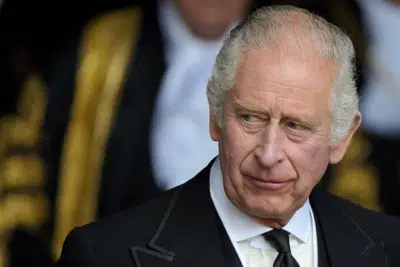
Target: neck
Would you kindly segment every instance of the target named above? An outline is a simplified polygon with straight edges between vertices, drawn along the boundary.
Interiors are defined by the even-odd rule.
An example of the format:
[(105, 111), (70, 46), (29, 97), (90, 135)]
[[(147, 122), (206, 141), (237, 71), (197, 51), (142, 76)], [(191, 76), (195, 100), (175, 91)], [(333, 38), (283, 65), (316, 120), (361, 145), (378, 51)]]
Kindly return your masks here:
[(284, 219), (276, 219), (264, 218), (252, 216), (252, 219), (268, 227), (275, 229), (280, 229), (287, 225), (293, 215)]

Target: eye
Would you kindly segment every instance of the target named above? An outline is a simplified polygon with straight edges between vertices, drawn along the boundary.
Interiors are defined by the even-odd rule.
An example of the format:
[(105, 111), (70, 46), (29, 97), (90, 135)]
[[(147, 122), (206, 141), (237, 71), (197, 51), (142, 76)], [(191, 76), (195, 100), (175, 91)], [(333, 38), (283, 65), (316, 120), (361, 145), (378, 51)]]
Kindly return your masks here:
[(252, 114), (248, 113), (242, 113), (244, 114), (240, 114), (239, 118), (241, 125), (246, 132), (251, 133), (255, 133), (262, 129), (266, 122), (266, 121), (264, 118), (257, 115)]
[(255, 119), (255, 116), (254, 116), (250, 114), (244, 114), (241, 116), (243, 120), (247, 121), (251, 121)]
[(287, 125), (288, 127), (294, 130), (302, 129), (303, 127), (299, 124), (295, 122), (288, 122)]

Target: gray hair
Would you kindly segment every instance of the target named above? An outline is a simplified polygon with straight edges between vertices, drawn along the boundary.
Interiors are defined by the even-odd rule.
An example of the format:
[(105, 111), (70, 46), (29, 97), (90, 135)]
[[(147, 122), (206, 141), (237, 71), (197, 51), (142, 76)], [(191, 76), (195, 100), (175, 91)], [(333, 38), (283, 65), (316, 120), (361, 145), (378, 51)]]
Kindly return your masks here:
[[(346, 136), (353, 123), (355, 115), (358, 109), (358, 99), (356, 85), (355, 51), (351, 40), (341, 29), (322, 18), (303, 9), (291, 6), (281, 5), (283, 6), (270, 6), (258, 9), (231, 31), (216, 59), (212, 74), (207, 87), (207, 95), (212, 117), (219, 127), (223, 127), (223, 106), (227, 92), (233, 87), (237, 70), (239, 66), (241, 56), (251, 49), (264, 48), (272, 45), (276, 48), (287, 49), (286, 52), (303, 49), (307, 49), (311, 52), (316, 53), (320, 59), (333, 61), (338, 66), (330, 101), (330, 108), (332, 120), (330, 141), (331, 145), (335, 144)], [(291, 34), (282, 34), (286, 29)]]

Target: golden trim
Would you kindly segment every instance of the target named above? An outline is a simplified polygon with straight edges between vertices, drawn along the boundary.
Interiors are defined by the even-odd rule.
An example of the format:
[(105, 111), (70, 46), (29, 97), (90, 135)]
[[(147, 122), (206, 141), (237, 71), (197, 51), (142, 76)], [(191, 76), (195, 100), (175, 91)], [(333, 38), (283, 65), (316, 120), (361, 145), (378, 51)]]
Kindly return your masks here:
[[(45, 192), (44, 178), (45, 174), (44, 165), (38, 151), (43, 120), (45, 112), (45, 103), (46, 101), (44, 84), (38, 76), (30, 76), (23, 86), (22, 93), (19, 99), (18, 106), (18, 113), (14, 115), (9, 115), (0, 119), (0, 189), (4, 195), (0, 202), (0, 267), (7, 266), (7, 258), (6, 247), (11, 231), (18, 225), (34, 231), (40, 228), (48, 217), (48, 199)], [(30, 154), (23, 151), (8, 151), (13, 148), (21, 148), (30, 150)], [(24, 191), (18, 191), (19, 189), (28, 190), (31, 194), (25, 194)]]
[(38, 76), (30, 76), (24, 84), (22, 93), (17, 104), (17, 115), (8, 115), (0, 119), (0, 134), (2, 138), (0, 146), (0, 154), (5, 151), (4, 145), (15, 145), (29, 147), (33, 147), (37, 146), (39, 142), (42, 124), (45, 112), (45, 88), (44, 84)]
[(2, 164), (2, 168), (1, 172), (3, 189), (9, 189), (27, 187), (32, 187), (39, 188), (43, 186), (44, 180), (44, 175), (43, 160), (36, 155), (13, 155), (9, 157)]
[(338, 165), (333, 167), (333, 174), (332, 183), (330, 186), (329, 191), (334, 194), (350, 200), (366, 208), (374, 210), (380, 210), (379, 197), (378, 199), (379, 189), (378, 177), (375, 169), (367, 162), (367, 158), (370, 152), (369, 144), (361, 132), (357, 132), (354, 136), (343, 160)]
[(116, 108), (119, 104), (120, 92), (128, 64), (131, 57), (133, 45), (139, 38), (139, 28), (141, 20), (141, 10), (136, 7), (107, 14), (95, 20), (85, 29), (80, 58), (80, 65), (77, 75), (75, 97), (71, 112), (71, 118), (63, 148), (60, 169), (59, 191), (56, 206), (55, 230), (53, 244), (53, 252), (56, 258), (60, 256), (64, 240), (68, 233), (75, 227), (86, 224), (95, 219), (102, 167), (102, 163), (111, 125), (114, 117)]
[(39, 227), (44, 221), (47, 217), (47, 210), (48, 206), (47, 197), (43, 194), (28, 195), (18, 194), (10, 194), (5, 200), (0, 203), (0, 210), (2, 210), (2, 216), (0, 222), (0, 229), (4, 230), (11, 230), (10, 226), (13, 227), (22, 225), (26, 228), (35, 229)]
[(6, 246), (9, 239), (10, 234), (9, 232), (1, 233), (0, 231), (0, 267), (6, 267), (7, 265), (7, 246)]
[(43, 225), (44, 221), (48, 218), (48, 200), (45, 194), (39, 191), (39, 194), (33, 195), (11, 194), (2, 201), (0, 203), (1, 218), (0, 223), (0, 267), (7, 266), (7, 243), (13, 229), (17, 226), (22, 226), (26, 229), (34, 231), (39, 229), (39, 227)]

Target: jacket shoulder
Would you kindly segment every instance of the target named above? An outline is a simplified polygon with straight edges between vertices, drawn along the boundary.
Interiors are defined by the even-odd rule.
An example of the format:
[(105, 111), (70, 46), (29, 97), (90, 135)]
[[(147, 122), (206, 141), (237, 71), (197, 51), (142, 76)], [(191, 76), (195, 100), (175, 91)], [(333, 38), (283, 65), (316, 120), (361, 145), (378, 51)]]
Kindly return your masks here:
[(175, 197), (178, 192), (178, 189), (173, 189), (163, 194), (159, 197), (117, 214), (82, 227), (81, 228), (92, 242), (92, 244), (96, 244), (109, 246), (111, 244), (130, 244), (130, 246), (137, 245), (144, 245), (148, 243), (154, 235), (164, 215), (169, 207), (171, 202)]
[[(384, 225), (389, 228), (396, 228), (396, 231), (400, 233), (400, 218), (395, 216), (388, 215), (381, 211), (377, 211), (368, 209), (363, 207), (348, 200), (333, 196), (331, 196), (342, 208), (346, 212), (356, 219), (356, 220), (372, 226), (376, 229), (376, 225), (380, 228)], [(400, 243), (400, 238), (399, 241)]]
[(61, 257), (58, 263), (57, 267), (66, 266), (126, 266), (131, 263), (132, 258), (131, 247), (146, 247), (156, 232), (168, 208), (176, 193), (176, 190), (172, 190), (165, 193), (159, 197), (150, 201), (117, 214), (108, 218), (97, 221), (84, 226), (78, 227), (71, 231), (64, 242)]
[[(351, 201), (331, 194), (320, 190), (313, 191), (312, 197), (316, 197), (318, 199), (315, 201), (322, 201), (338, 207), (344, 212), (352, 217), (356, 221), (362, 224), (370, 225), (375, 226), (385, 224), (389, 227), (393, 226), (397, 226), (396, 228), (400, 226), (400, 218), (395, 216), (391, 216), (384, 213), (384, 212), (368, 209), (362, 206)], [(400, 228), (396, 230), (400, 232)]]
[(391, 255), (400, 255), (400, 217), (392, 216), (386, 214), (382, 212), (368, 209), (365, 208), (348, 200), (325, 193), (317, 193), (327, 195), (323, 198), (319, 197), (319, 200), (330, 202), (333, 205), (338, 207), (346, 214), (364, 231), (373, 239), (377, 241), (381, 241), (385, 243), (386, 247)]

